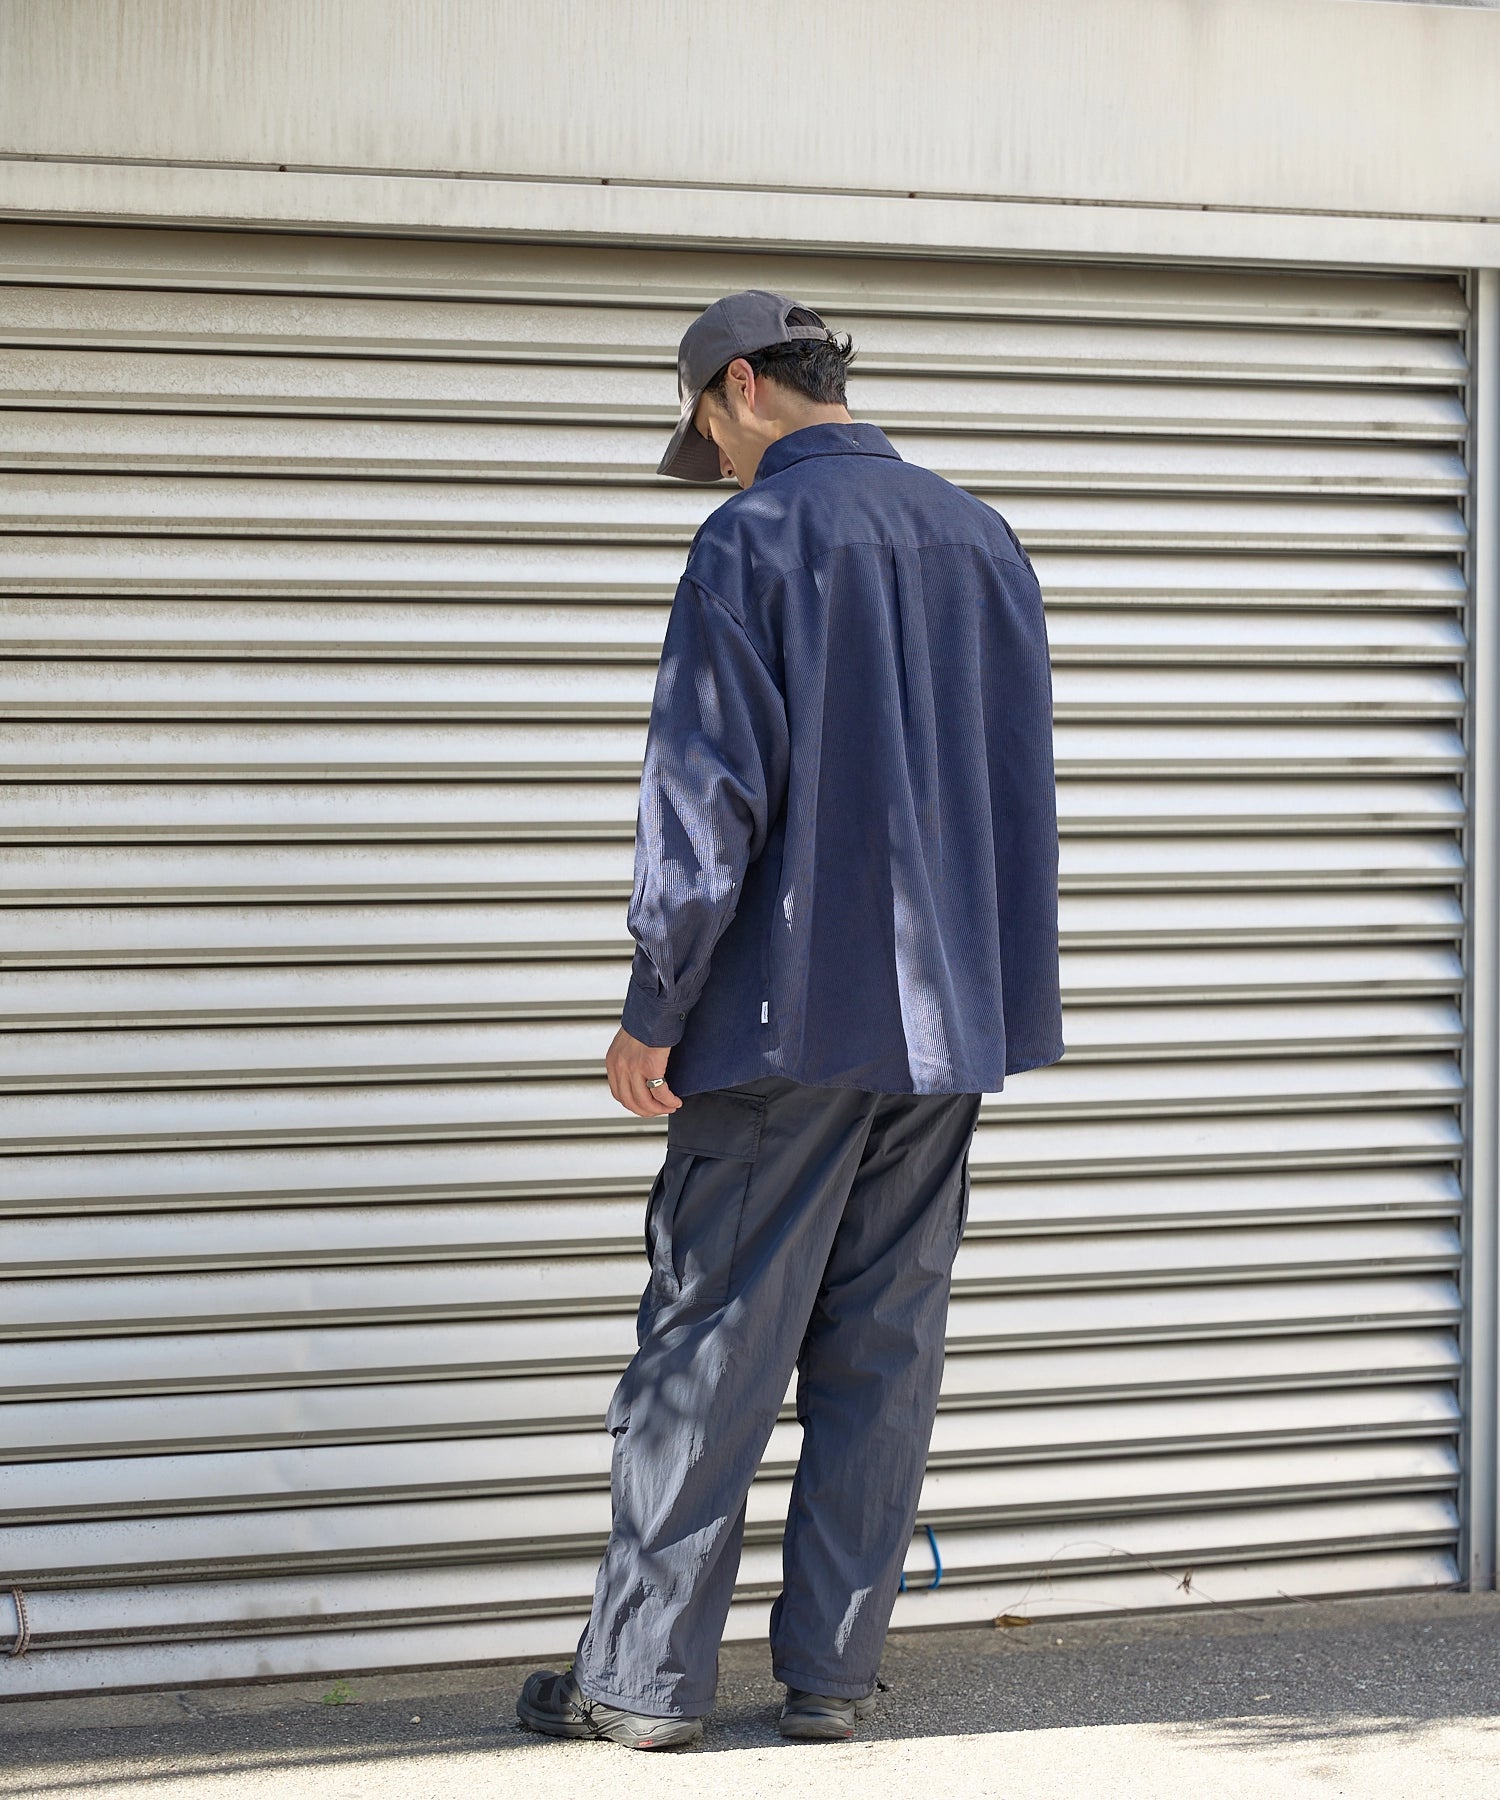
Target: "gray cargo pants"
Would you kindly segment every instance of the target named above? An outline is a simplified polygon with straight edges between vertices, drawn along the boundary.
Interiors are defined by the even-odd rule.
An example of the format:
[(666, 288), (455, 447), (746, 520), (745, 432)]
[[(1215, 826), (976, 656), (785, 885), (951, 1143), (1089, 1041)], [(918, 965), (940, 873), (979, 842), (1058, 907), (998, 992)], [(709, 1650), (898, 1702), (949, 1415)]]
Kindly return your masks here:
[(646, 1244), (652, 1271), (638, 1312), (638, 1349), (611, 1399), (613, 1526), (573, 1670), (586, 1696), (653, 1716), (706, 1715), (715, 1700), (718, 1651), (738, 1571), (748, 1491), (796, 1367), (796, 1410), (804, 1433), (783, 1542), (783, 1587), (770, 1616), (773, 1674), (789, 1686), (847, 1698), (871, 1692), (915, 1521), (941, 1379), (951, 1268), (969, 1209), (968, 1161), (979, 1094), (889, 1095), (768, 1078), (688, 1096), (669, 1118), (667, 1156), (646, 1204)]

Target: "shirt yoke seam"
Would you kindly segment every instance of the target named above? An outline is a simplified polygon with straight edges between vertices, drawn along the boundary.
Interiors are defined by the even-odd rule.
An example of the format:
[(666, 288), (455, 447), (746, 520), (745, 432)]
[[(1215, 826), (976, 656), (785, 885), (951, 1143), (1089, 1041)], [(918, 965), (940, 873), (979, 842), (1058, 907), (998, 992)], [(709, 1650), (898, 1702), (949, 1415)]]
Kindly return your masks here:
[[(1029, 574), (1035, 579), (1034, 571), (1018, 558), (1000, 556), (990, 547), (967, 540), (927, 540), (895, 543), (890, 540), (845, 539), (829, 547), (825, 555), (843, 549), (861, 547), (916, 550), (958, 548), (974, 550), (986, 557)], [(813, 568), (822, 557), (807, 560), (772, 571), (763, 583), (749, 590), (749, 597), (757, 600), (791, 575)], [(744, 629), (745, 621), (730, 602), (690, 570), (684, 570), (685, 577), (703, 592), (723, 605)]]

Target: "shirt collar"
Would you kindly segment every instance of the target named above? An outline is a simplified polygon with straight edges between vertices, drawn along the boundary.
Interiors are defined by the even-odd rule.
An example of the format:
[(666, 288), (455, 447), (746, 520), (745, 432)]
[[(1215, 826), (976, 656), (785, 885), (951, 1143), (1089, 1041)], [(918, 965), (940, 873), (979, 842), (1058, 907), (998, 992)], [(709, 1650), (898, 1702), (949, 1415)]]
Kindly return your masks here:
[(776, 440), (764, 451), (757, 470), (756, 480), (772, 475), (806, 457), (824, 455), (874, 455), (901, 460), (899, 454), (881, 429), (867, 422), (856, 421), (819, 424), (802, 428)]

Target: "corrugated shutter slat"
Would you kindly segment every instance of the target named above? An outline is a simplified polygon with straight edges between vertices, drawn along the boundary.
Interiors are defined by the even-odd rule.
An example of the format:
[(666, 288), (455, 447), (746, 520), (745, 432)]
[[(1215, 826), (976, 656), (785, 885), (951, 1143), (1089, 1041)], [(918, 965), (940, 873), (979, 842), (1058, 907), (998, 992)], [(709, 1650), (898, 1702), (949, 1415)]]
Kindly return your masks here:
[[(625, 982), (635, 785), (661, 634), (687, 540), (720, 495), (658, 482), (677, 335), (717, 293), (752, 284), (801, 293), (862, 344), (850, 399), (903, 449), (1003, 510), (1036, 558), (1055, 666), (1067, 1058), (984, 1105), (922, 1517), (941, 1536), (941, 1589), (924, 1533), (913, 1544), (897, 1625), (1442, 1585), (1457, 1575), (1465, 720), (1465, 294), (1455, 277), (849, 258), (8, 225), (0, 295), (0, 918), (0, 1517), (34, 1626), (15, 1692), (364, 1669), (564, 1651), (580, 1628), (609, 1511), (603, 1407), (634, 1342), (642, 1203), (663, 1140), (612, 1106), (598, 1072)], [(753, 1491), (732, 1637), (763, 1632), (799, 1431), (788, 1399)]]

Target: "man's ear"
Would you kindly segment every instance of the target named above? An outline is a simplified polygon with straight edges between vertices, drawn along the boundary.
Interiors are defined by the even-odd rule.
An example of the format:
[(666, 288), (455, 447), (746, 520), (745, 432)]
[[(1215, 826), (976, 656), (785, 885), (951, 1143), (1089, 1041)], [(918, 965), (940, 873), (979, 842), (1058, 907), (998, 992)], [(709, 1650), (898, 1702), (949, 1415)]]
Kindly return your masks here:
[(729, 364), (726, 376), (724, 396), (727, 408), (731, 413), (739, 411), (741, 406), (749, 412), (754, 413), (757, 382), (754, 370), (745, 358), (736, 358)]

